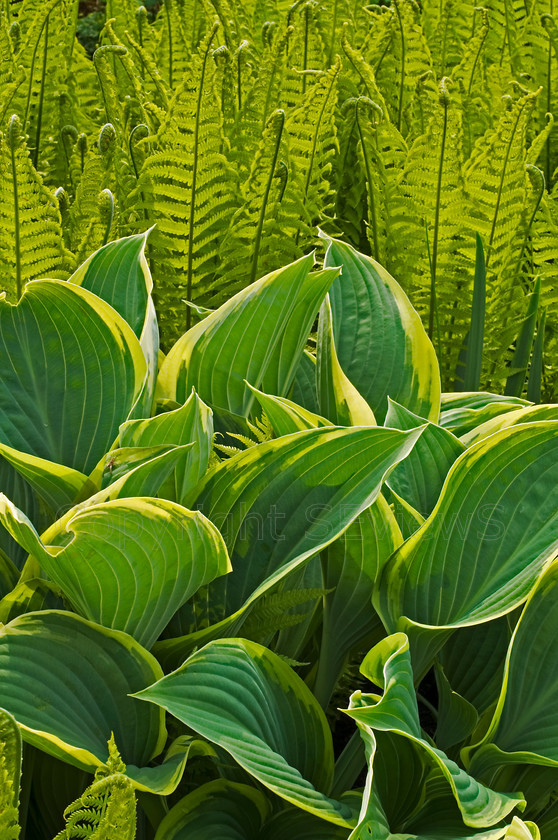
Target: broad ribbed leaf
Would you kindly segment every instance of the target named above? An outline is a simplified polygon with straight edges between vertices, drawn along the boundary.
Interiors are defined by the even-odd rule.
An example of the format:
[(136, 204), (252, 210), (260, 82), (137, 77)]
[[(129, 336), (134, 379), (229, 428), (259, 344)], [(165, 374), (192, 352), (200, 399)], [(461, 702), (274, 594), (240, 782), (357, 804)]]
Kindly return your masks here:
[(156, 313), (151, 295), (153, 283), (145, 255), (148, 233), (126, 237), (105, 245), (89, 257), (70, 278), (70, 282), (89, 290), (108, 303), (128, 322), (139, 340), (145, 356), (148, 372), (145, 391), (142, 397), (147, 412), (150, 411), (157, 374), (159, 343), (159, 334)]
[[(376, 598), (376, 606), (388, 630), (407, 630), (424, 645), (428, 638), (439, 647), (444, 637), (436, 632), (487, 621), (509, 612), (526, 599), (543, 567), (558, 552), (558, 486), (555, 478), (558, 465), (558, 422), (523, 424), (493, 435), (464, 452), (451, 468), (436, 508), (425, 524), (398, 549), (385, 567)], [(422, 653), (412, 640), (413, 661), (418, 677), (433, 651)]]
[(269, 393), (285, 396), (291, 386), (309, 332), (323, 298), (338, 272), (336, 269), (311, 274), (313, 256), (309, 255), (286, 267), (267, 275), (236, 295), (185, 334), (171, 349), (162, 366), (159, 379), (160, 392), (167, 398), (183, 401), (194, 387), (202, 399), (212, 407), (246, 417), (255, 398), (243, 380)]
[(329, 296), (326, 297), (320, 310), (317, 345), (317, 363), (316, 370), (318, 399), (320, 407), (320, 413), (337, 425), (356, 426), (374, 426), (376, 422), (373, 411), (342, 370), (336, 351), (332, 327), (332, 316)]
[(213, 427), (212, 412), (193, 391), (184, 404), (179, 408), (145, 420), (131, 420), (121, 426), (119, 438), (120, 446), (147, 447), (159, 445), (168, 445), (179, 446), (193, 444), (192, 448), (184, 454), (184, 458), (174, 471), (173, 479), (165, 484), (164, 494), (170, 498), (181, 503), (188, 491), (199, 481), (206, 471), (212, 447), (213, 435)]
[(350, 246), (337, 240), (325, 237), (328, 241), (325, 266), (341, 266), (342, 273), (333, 283), (330, 290), (333, 328), (338, 359), (346, 375), (372, 408), (378, 422), (383, 422), (388, 408), (387, 397), (391, 397), (414, 413), (437, 422), (440, 405), (440, 376), (434, 349), (416, 312), (401, 288), (386, 270), (370, 257), (361, 254)]
[(158, 827), (154, 840), (207, 840), (211, 838), (222, 840), (258, 840), (263, 821), (269, 812), (269, 804), (263, 794), (253, 787), (232, 782), (225, 779), (219, 779), (202, 785), (179, 801), (165, 816)]
[(111, 447), (120, 425), (128, 416), (142, 389), (146, 373), (145, 360), (138, 340), (129, 326), (110, 306), (87, 290), (63, 281), (42, 280), (30, 282), (16, 307), (0, 299), (0, 441), (21, 451), (86, 473), (90, 472), (103, 454)]
[(292, 840), (347, 840), (350, 830), (341, 826), (337, 826), (318, 818), (304, 810), (294, 807), (290, 807), (274, 815), (265, 825), (258, 840), (284, 840), (288, 838)]
[(515, 808), (524, 806), (524, 801), (520, 795), (508, 795), (492, 791), (474, 779), (422, 736), (413, 684), (413, 673), (407, 637), (400, 632), (383, 640), (366, 656), (361, 666), (362, 673), (373, 683), (384, 688), (382, 697), (357, 691), (351, 696), (349, 709), (344, 711), (354, 719), (365, 733), (376, 730), (395, 733), (407, 738), (416, 744), (424, 751), (427, 761), (443, 775), (457, 803), (466, 825), (481, 828), (494, 826)]
[(294, 402), (285, 398), (269, 395), (249, 386), (255, 395), (274, 431), (276, 436), (278, 437), (313, 428), (333, 425), (330, 421), (306, 409)]
[(321, 554), (324, 584), (327, 593), (324, 599), (323, 622), (317, 673), (313, 691), (324, 707), (328, 704), (331, 694), (340, 675), (347, 655), (354, 649), (362, 649), (367, 641), (369, 647), (373, 642), (375, 633), (381, 632), (381, 625), (371, 602), (374, 586), (384, 564), (403, 540), (394, 515), (381, 494), (374, 504), (358, 516), (341, 537), (327, 547)]
[(86, 618), (108, 627), (128, 633), (147, 649), (152, 645), (174, 613), (203, 585), (230, 570), (227, 552), (220, 533), (201, 513), (190, 511), (168, 500), (144, 498), (124, 499), (91, 506), (74, 515), (67, 523), (65, 546), (46, 547), (25, 515), (0, 494), (0, 521), (38, 562), (51, 579), (58, 584), (76, 611)]
[(502, 429), (517, 425), (522, 423), (539, 422), (558, 420), (558, 405), (554, 404), (545, 404), (519, 408), (505, 413), (485, 422), (462, 437), (464, 445), (468, 446)]
[(466, 392), (453, 394), (443, 394), (442, 399), (439, 425), (451, 431), (455, 436), (460, 437), (470, 432), (481, 424), (499, 415), (514, 411), (522, 406), (529, 406), (528, 402), (519, 398), (498, 395), (487, 392)]
[(556, 608), (558, 589), (558, 563), (554, 562), (545, 572), (525, 606), (510, 643), (500, 696), (491, 722), (486, 734), (479, 744), (464, 751), (472, 767), (482, 769), (493, 764), (531, 764), (558, 767), (558, 688), (556, 678), (558, 667), (558, 653), (556, 645), (558, 630), (558, 612)]
[(163, 675), (157, 661), (128, 635), (99, 626), (70, 613), (58, 611), (44, 611), (23, 615), (0, 628), (0, 703), (18, 722), (24, 740), (57, 757), (91, 772), (107, 760), (107, 742), (113, 733), (126, 764), (144, 766), (162, 750), (166, 737), (163, 714), (132, 699), (128, 695), (145, 687)]
[[(408, 454), (421, 431), (405, 432), (375, 428), (348, 428), (327, 427), (298, 433), (254, 446), (223, 463), (207, 474), (195, 492), (197, 498), (186, 502), (191, 506), (196, 505), (223, 533), (234, 570), (223, 579), (210, 584), (205, 598), (194, 601), (188, 621), (194, 633), (238, 614), (273, 585), (335, 539), (366, 508), (376, 499), (385, 475), (392, 466)], [(163, 656), (175, 651), (176, 655), (184, 656), (183, 641), (178, 639), (157, 643), (157, 654)], [(196, 641), (195, 635), (190, 641), (192, 645), (210, 637), (203, 635)]]
[(190, 657), (181, 668), (134, 696), (161, 706), (203, 737), (225, 749), (246, 771), (279, 796), (308, 811), (339, 825), (350, 826), (354, 818), (351, 808), (327, 796), (333, 778), (333, 747), (331, 733), (324, 714), (306, 685), (284, 661), (263, 646), (243, 639), (228, 639), (210, 643)]
[[(389, 487), (425, 517), (431, 513), (437, 501), (448, 471), (456, 459), (465, 449), (464, 445), (450, 432), (432, 423), (429, 423), (411, 454), (391, 472), (387, 483)], [(397, 403), (388, 398), (388, 409), (384, 426), (406, 430), (415, 428), (423, 423), (422, 419)]]

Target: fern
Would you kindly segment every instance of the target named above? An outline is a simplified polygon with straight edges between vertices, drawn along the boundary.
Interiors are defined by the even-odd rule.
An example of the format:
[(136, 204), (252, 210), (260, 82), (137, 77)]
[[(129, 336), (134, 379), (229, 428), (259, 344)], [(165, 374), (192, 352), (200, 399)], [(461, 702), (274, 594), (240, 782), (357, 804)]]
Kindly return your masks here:
[(79, 798), (66, 808), (64, 815), (66, 826), (53, 840), (111, 840), (116, 837), (120, 840), (134, 840), (136, 833), (136, 805), (134, 789), (131, 780), (124, 775), (126, 769), (120, 757), (112, 736), (108, 743), (109, 755), (106, 765), (98, 770), (94, 781)]
[(290, 16), (289, 21), (293, 27), (293, 34), (288, 46), (287, 66), (281, 99), (287, 113), (299, 106), (302, 98), (308, 89), (317, 79), (317, 75), (326, 64), (326, 52), (319, 25), (319, 18), (316, 4), (310, 0), (302, 5), (295, 5), (294, 11)]
[(461, 0), (445, 0), (441, 3), (434, 0), (423, 0), (423, 21), (424, 29), (432, 55), (433, 65), (439, 77), (450, 74), (452, 70), (461, 60), (471, 32), (471, 21), (475, 3)]
[(181, 83), (188, 68), (189, 53), (187, 48), (185, 35), (176, 0), (163, 0), (160, 13), (161, 32), (156, 52), (156, 60), (163, 77), (171, 89), (177, 88)]
[(295, 243), (297, 228), (296, 222), (300, 213), (298, 204), (289, 205), (289, 194), (285, 197), (286, 187), (289, 174), (287, 163), (288, 157), (284, 128), (285, 116), (283, 110), (277, 110), (270, 117), (260, 143), (247, 183), (242, 191), (244, 203), (231, 219), (230, 226), (221, 248), (223, 285), (229, 295), (282, 265), (293, 261), (301, 254)]
[(180, 302), (182, 298), (207, 305), (223, 301), (218, 279), (219, 247), (235, 204), (235, 176), (223, 153), (222, 118), (220, 101), (214, 86), (216, 68), (211, 52), (218, 26), (214, 26), (193, 59), (171, 105), (168, 116), (154, 140), (155, 153), (147, 158), (140, 176), (139, 188), (146, 198), (146, 208), (157, 223), (156, 235), (153, 239), (154, 276), (156, 295), (163, 316), (162, 323), (168, 339), (177, 338), (190, 324), (190, 310), (185, 311)]
[(0, 840), (16, 840), (20, 835), (20, 830), (18, 814), (22, 753), (22, 744), (18, 725), (11, 715), (0, 708)]
[(0, 141), (0, 272), (4, 279), (4, 286), (10, 299), (19, 299), (26, 281), (40, 277), (67, 277), (72, 266), (70, 255), (64, 249), (60, 214), (54, 197), (44, 185), (40, 176), (32, 165), (27, 147), (21, 132), (21, 122), (15, 114), (11, 119), (6, 134)]
[[(250, 611), (242, 626), (242, 632), (245, 637), (258, 641), (269, 639), (277, 632), (288, 629), (302, 623), (311, 615), (317, 600), (322, 598), (327, 594), (327, 590), (322, 589), (302, 588), (301, 589), (281, 591), (261, 598)], [(308, 610), (292, 612), (293, 608), (300, 607), (306, 604), (311, 604)]]
[[(289, 118), (286, 125), (289, 138), (289, 158), (291, 175), (287, 188), (289, 195), (296, 194), (299, 198), (308, 228), (327, 219), (334, 206), (334, 195), (332, 187), (332, 163), (337, 152), (336, 131), (334, 117), (337, 95), (337, 83), (342, 61), (338, 57), (336, 63), (307, 92), (301, 105)], [(298, 243), (302, 231), (298, 230), (295, 238)], [(308, 230), (306, 235), (309, 239), (312, 231)]]

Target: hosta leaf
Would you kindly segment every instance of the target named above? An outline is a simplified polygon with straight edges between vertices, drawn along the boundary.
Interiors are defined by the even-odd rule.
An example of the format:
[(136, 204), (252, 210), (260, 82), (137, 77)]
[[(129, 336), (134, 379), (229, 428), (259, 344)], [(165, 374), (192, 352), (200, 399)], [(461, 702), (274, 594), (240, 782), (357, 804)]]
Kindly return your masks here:
[(146, 372), (145, 360), (139, 342), (129, 326), (111, 307), (87, 290), (66, 282), (38, 280), (28, 284), (22, 298), (16, 306), (0, 299), (0, 331), (2, 338), (0, 357), (0, 439), (9, 446), (32, 455), (88, 473), (111, 445), (122, 422), (126, 419), (142, 389)]
[(113, 732), (126, 764), (144, 766), (161, 751), (166, 737), (163, 714), (127, 696), (161, 677), (162, 672), (156, 660), (128, 635), (99, 626), (70, 613), (58, 611), (43, 611), (20, 616), (0, 629), (0, 703), (18, 722), (24, 740), (69, 763), (90, 771), (105, 763), (107, 756), (107, 742)]
[(332, 328), (332, 316), (329, 296), (326, 297), (320, 311), (317, 348), (317, 369), (316, 369), (318, 397), (321, 413), (337, 425), (369, 426), (376, 425), (373, 411), (342, 370), (337, 356)]
[(478, 392), (467, 392), (463, 393), (443, 395), (439, 425), (448, 430), (458, 437), (465, 435), (488, 420), (508, 412), (513, 412), (521, 406), (529, 405), (529, 403), (518, 398), (501, 396), (489, 393)]
[(258, 840), (283, 840), (287, 837), (291, 840), (347, 840), (350, 830), (341, 826), (335, 826), (331, 823), (322, 820), (301, 809), (292, 807), (279, 812), (266, 823)]
[[(455, 460), (465, 449), (464, 445), (450, 432), (432, 423), (429, 423), (411, 454), (400, 464), (396, 467), (389, 477), (387, 486), (404, 499), (423, 516), (428, 516), (432, 511), (437, 501), (448, 471)], [(385, 421), (386, 427), (408, 430), (419, 426), (423, 421), (419, 417), (388, 398), (388, 409)]]
[(330, 288), (333, 329), (338, 359), (346, 375), (372, 408), (379, 423), (383, 422), (388, 408), (387, 401), (388, 396), (420, 416), (437, 422), (440, 405), (440, 379), (438, 365), (432, 345), (416, 312), (401, 288), (382, 266), (341, 241), (325, 237), (328, 241), (325, 266), (341, 266), (343, 272)]
[(489, 827), (499, 822), (516, 807), (524, 807), (525, 803), (520, 795), (508, 795), (490, 790), (470, 776), (427, 740), (422, 737), (413, 685), (413, 675), (408, 640), (404, 634), (398, 633), (383, 640), (366, 656), (361, 666), (361, 671), (372, 683), (383, 687), (383, 696), (361, 694), (360, 690), (351, 695), (350, 706), (345, 712), (354, 719), (365, 733), (376, 730), (395, 733), (407, 738), (416, 744), (424, 751), (426, 758), (444, 777), (457, 803), (466, 825), (480, 828)]
[(495, 762), (499, 765), (523, 763), (558, 767), (558, 691), (556, 680), (557, 656), (555, 642), (558, 625), (556, 598), (558, 590), (558, 563), (554, 562), (544, 573), (536, 588), (528, 600), (510, 643), (500, 696), (492, 720), (484, 737), (478, 745), (466, 749), (464, 754), (473, 767), (483, 768)]
[(108, 303), (128, 322), (139, 340), (145, 356), (148, 372), (143, 400), (146, 411), (150, 412), (157, 373), (159, 342), (159, 334), (156, 314), (151, 295), (153, 284), (145, 253), (148, 233), (131, 236), (106, 244), (87, 259), (72, 276), (69, 281), (89, 290)]
[(180, 408), (166, 412), (145, 420), (132, 420), (123, 424), (120, 429), (119, 442), (121, 446), (145, 447), (159, 445), (181, 446), (191, 443), (195, 445), (185, 454), (180, 464), (175, 468), (173, 480), (165, 485), (165, 491), (172, 493), (172, 499), (181, 503), (186, 494), (199, 480), (204, 474), (207, 468), (212, 447), (213, 435), (212, 413), (194, 391)]
[(69, 467), (54, 463), (17, 450), (4, 444), (0, 444), (0, 454), (28, 483), (33, 489), (37, 495), (50, 509), (56, 518), (74, 502), (78, 494), (96, 489), (93, 483), (83, 474)]
[(464, 445), (468, 446), (502, 429), (517, 425), (522, 423), (539, 422), (558, 420), (558, 406), (554, 404), (549, 404), (545, 405), (537, 405), (518, 409), (507, 412), (485, 422), (462, 437)]
[(111, 628), (127, 632), (147, 648), (151, 646), (176, 610), (202, 586), (230, 569), (227, 552), (222, 537), (214, 526), (198, 512), (192, 512), (168, 500), (143, 498), (117, 500), (84, 508), (67, 521), (65, 546), (46, 547), (27, 518), (0, 494), (0, 521), (37, 561), (53, 581), (58, 584), (76, 611), (86, 618)]
[(331, 421), (327, 420), (319, 415), (312, 412), (292, 401), (285, 398), (266, 394), (253, 387), (249, 386), (255, 395), (274, 431), (276, 436), (278, 437), (309, 429), (332, 425)]
[(261, 792), (251, 786), (235, 783), (222, 778), (202, 785), (182, 799), (165, 815), (157, 830), (154, 840), (207, 840), (210, 836), (222, 840), (258, 840), (263, 821), (269, 810), (269, 804)]
[(444, 637), (435, 632), (483, 622), (508, 613), (526, 599), (543, 567), (558, 552), (558, 490), (554, 477), (558, 462), (558, 422), (523, 424), (493, 435), (464, 452), (451, 468), (436, 508), (424, 524), (389, 560), (377, 593), (376, 606), (388, 630), (407, 629), (414, 639), (422, 638), (421, 645), (412, 643), (415, 665), (418, 677), (430, 654), (419, 648), (429, 640), (439, 647)]
[(316, 358), (305, 349), (296, 368), (292, 389), (291, 397), (294, 402), (315, 414), (319, 414), (319, 410), (316, 380)]
[(322, 300), (338, 272), (334, 269), (311, 274), (313, 259), (310, 255), (257, 281), (239, 293), (186, 333), (171, 349), (162, 366), (159, 379), (161, 393), (167, 398), (183, 401), (194, 387), (202, 399), (212, 407), (240, 416), (247, 416), (254, 399), (244, 380), (266, 392), (284, 396), (292, 384), (306, 339)]
[[(224, 579), (210, 584), (204, 599), (195, 599), (188, 619), (192, 630), (205, 634), (205, 628), (239, 614), (272, 586), (337, 537), (378, 495), (383, 478), (392, 466), (408, 454), (421, 431), (405, 432), (375, 428), (348, 428), (327, 427), (297, 433), (252, 447), (228, 460), (207, 474), (195, 492), (195, 505), (222, 531), (234, 570)], [(181, 638), (157, 643), (157, 656), (185, 655)], [(210, 637), (203, 635), (198, 638), (194, 634), (190, 641), (192, 645)]]
[(325, 708), (342, 669), (345, 659), (351, 651), (362, 647), (379, 628), (380, 622), (371, 602), (374, 585), (384, 564), (403, 540), (394, 516), (383, 496), (381, 494), (374, 504), (362, 513), (337, 540), (324, 549), (321, 555), (325, 590), (323, 623), (317, 674), (313, 692)]
[(327, 796), (333, 773), (333, 748), (331, 734), (324, 714), (306, 685), (284, 661), (261, 645), (241, 639), (228, 639), (210, 643), (190, 657), (181, 668), (134, 696), (161, 706), (203, 737), (225, 749), (246, 771), (279, 796), (301, 808), (339, 825), (349, 826), (354, 818), (351, 808)]

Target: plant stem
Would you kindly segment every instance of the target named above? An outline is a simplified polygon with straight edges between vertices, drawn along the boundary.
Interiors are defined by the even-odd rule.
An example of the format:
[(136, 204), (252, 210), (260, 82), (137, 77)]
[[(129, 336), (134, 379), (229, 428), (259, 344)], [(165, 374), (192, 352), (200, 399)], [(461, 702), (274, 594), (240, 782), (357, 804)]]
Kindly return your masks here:
[(254, 239), (254, 249), (252, 261), (252, 265), (249, 284), (253, 283), (257, 278), (257, 271), (260, 246), (268, 200), (272, 182), (276, 169), (280, 146), (285, 120), (285, 112), (279, 109), (273, 116), (277, 115), (278, 128), (275, 140), (275, 146), (268, 178)]

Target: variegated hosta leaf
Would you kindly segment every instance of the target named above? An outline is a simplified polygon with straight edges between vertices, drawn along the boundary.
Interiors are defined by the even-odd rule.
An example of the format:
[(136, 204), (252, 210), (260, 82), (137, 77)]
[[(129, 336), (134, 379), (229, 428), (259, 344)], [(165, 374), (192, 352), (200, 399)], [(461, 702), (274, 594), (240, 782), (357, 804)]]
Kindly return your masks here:
[(477, 745), (468, 748), (463, 752), (469, 764), (480, 772), (487, 772), (509, 764), (532, 764), (558, 768), (558, 689), (556, 678), (558, 659), (555, 640), (558, 632), (558, 613), (556, 606), (558, 591), (558, 562), (553, 562), (544, 573), (526, 604), (511, 641), (508, 652), (500, 696), (491, 722), (485, 735)]
[(453, 394), (442, 394), (442, 398), (439, 425), (453, 433), (456, 437), (461, 437), (471, 432), (485, 422), (500, 415), (514, 411), (520, 407), (531, 404), (521, 398), (504, 396), (485, 392), (460, 392)]
[(351, 696), (349, 709), (345, 710), (348, 715), (355, 719), (364, 736), (370, 738), (376, 730), (398, 734), (418, 745), (425, 755), (427, 762), (443, 775), (456, 801), (465, 824), (477, 828), (489, 827), (497, 824), (516, 807), (524, 807), (525, 802), (519, 794), (498, 793), (489, 789), (469, 775), (422, 735), (413, 683), (413, 675), (408, 639), (403, 633), (398, 633), (383, 640), (366, 656), (361, 666), (361, 671), (369, 680), (383, 689), (383, 695), (364, 694), (358, 690)]
[(225, 779), (219, 779), (202, 785), (176, 803), (165, 816), (158, 827), (154, 840), (207, 840), (210, 836), (222, 840), (258, 840), (264, 819), (270, 811), (270, 806), (264, 795), (254, 787), (229, 781)]
[(326, 297), (320, 311), (318, 330), (316, 375), (318, 396), (321, 413), (337, 425), (356, 426), (374, 426), (376, 422), (373, 411), (342, 370), (337, 355), (332, 327), (332, 316), (329, 296)]
[(0, 521), (37, 561), (47, 574), (60, 588), (78, 613), (107, 627), (127, 632), (147, 648), (151, 647), (174, 613), (202, 586), (231, 569), (223, 539), (214, 525), (198, 512), (192, 512), (168, 500), (144, 498), (124, 499), (91, 506), (76, 514), (67, 522), (63, 545), (45, 546), (30, 522), (5, 496), (0, 495)]
[(414, 665), (418, 678), (451, 629), (486, 621), (508, 613), (526, 599), (543, 567), (558, 551), (558, 488), (555, 477), (558, 466), (558, 421), (517, 426), (494, 434), (465, 451), (451, 468), (434, 511), (425, 523), (395, 553), (386, 566), (376, 594), (376, 606), (389, 631), (404, 630), (410, 634)]
[(128, 417), (144, 385), (146, 365), (140, 343), (127, 323), (114, 309), (92, 293), (71, 283), (39, 280), (30, 282), (16, 307), (0, 299), (0, 331), (3, 340), (0, 350), (0, 441), (20, 451), (75, 469), (87, 474), (111, 446), (122, 422)]
[(368, 646), (373, 643), (375, 634), (382, 633), (381, 623), (371, 603), (373, 588), (384, 564), (403, 540), (394, 516), (384, 497), (380, 495), (374, 504), (358, 516), (344, 533), (321, 553), (325, 594), (322, 631), (316, 681), (313, 686), (313, 692), (325, 708), (342, 670), (346, 658), (351, 651), (361, 649), (368, 641)]
[[(430, 422), (409, 457), (394, 469), (387, 482), (389, 487), (425, 517), (431, 513), (437, 501), (448, 471), (456, 459), (465, 449), (464, 445), (450, 432)], [(388, 398), (388, 410), (384, 425), (388, 427), (408, 430), (419, 426), (423, 421), (419, 417)]]
[(203, 737), (225, 749), (241, 767), (276, 794), (299, 807), (338, 825), (350, 827), (354, 822), (354, 815), (350, 807), (328, 796), (333, 774), (333, 747), (331, 733), (324, 714), (304, 682), (283, 660), (263, 646), (243, 639), (229, 639), (210, 643), (190, 657), (180, 669), (134, 696), (161, 706)]
[(285, 396), (291, 386), (308, 335), (322, 300), (338, 272), (334, 269), (311, 274), (313, 256), (309, 255), (260, 279), (236, 295), (185, 334), (171, 349), (162, 366), (159, 378), (161, 395), (182, 402), (194, 387), (201, 398), (213, 408), (242, 417), (247, 417), (254, 399), (244, 380), (268, 393)]
[(162, 751), (166, 738), (163, 713), (136, 701), (127, 695), (146, 687), (163, 675), (156, 660), (127, 634), (102, 627), (70, 613), (59, 611), (42, 611), (23, 615), (0, 628), (0, 703), (18, 722), (24, 740), (55, 756), (91, 772), (106, 762), (108, 741), (113, 732), (128, 769), (128, 776), (133, 774), (133, 765), (143, 767)]
[(206, 472), (212, 447), (213, 435), (213, 425), (212, 412), (193, 390), (182, 407), (144, 420), (131, 420), (121, 426), (119, 438), (120, 446), (147, 447), (162, 445), (182, 446), (192, 443), (192, 448), (184, 453), (184, 458), (176, 467), (172, 478), (165, 483), (162, 495), (180, 503)]
[(129, 236), (106, 244), (88, 258), (71, 277), (69, 281), (91, 291), (108, 303), (126, 320), (139, 340), (145, 356), (148, 372), (144, 393), (142, 397), (142, 407), (149, 416), (152, 402), (157, 374), (159, 343), (159, 333), (154, 305), (151, 295), (153, 283), (145, 255), (148, 233)]
[(539, 422), (558, 420), (558, 405), (553, 404), (528, 406), (509, 411), (483, 423), (462, 437), (464, 445), (468, 446), (502, 429), (524, 423)]
[(254, 446), (221, 464), (206, 475), (187, 504), (196, 506), (222, 531), (234, 569), (225, 579), (210, 584), (204, 595), (182, 609), (185, 624), (191, 626), (191, 635), (157, 643), (157, 655), (168, 664), (176, 665), (193, 647), (224, 632), (232, 620), (243, 616), (247, 607), (270, 588), (339, 536), (348, 525), (377, 498), (385, 474), (411, 450), (421, 430), (406, 432), (376, 428), (348, 428), (326, 427), (297, 433)]
[(273, 429), (274, 433), (278, 437), (313, 428), (334, 425), (331, 421), (314, 413), (292, 401), (286, 398), (265, 394), (252, 386), (249, 386), (255, 395)]
[(419, 416), (437, 422), (440, 405), (440, 375), (434, 349), (416, 312), (401, 288), (386, 270), (371, 258), (359, 253), (349, 245), (325, 236), (328, 241), (325, 266), (341, 266), (342, 273), (332, 284), (330, 291), (333, 331), (338, 358), (342, 369), (373, 410), (378, 422), (383, 422), (388, 408), (387, 401), (388, 395)]

